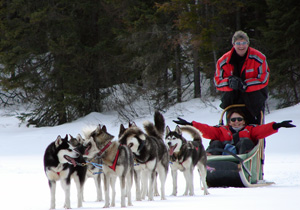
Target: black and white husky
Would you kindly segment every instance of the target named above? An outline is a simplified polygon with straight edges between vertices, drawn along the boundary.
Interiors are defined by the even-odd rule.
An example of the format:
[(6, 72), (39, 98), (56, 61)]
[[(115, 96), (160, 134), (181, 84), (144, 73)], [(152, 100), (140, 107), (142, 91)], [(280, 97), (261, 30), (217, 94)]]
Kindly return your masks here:
[[(161, 199), (164, 200), (166, 199), (165, 194), (165, 184), (168, 170), (169, 160), (165, 143), (164, 145), (163, 137), (165, 126), (165, 122), (163, 116), (156, 110), (154, 117), (155, 125), (148, 121), (144, 122), (144, 126), (146, 133), (141, 130), (140, 128), (135, 125), (133, 125), (120, 133), (119, 138), (119, 142), (122, 144), (126, 144), (131, 150), (133, 152), (135, 161), (139, 168), (138, 170), (135, 170), (138, 179), (136, 180), (137, 190), (137, 197), (139, 194), (139, 178), (141, 178), (143, 192), (142, 190), (141, 195), (143, 200), (148, 193), (148, 200), (154, 200), (154, 189), (157, 172), (161, 183)], [(148, 188), (148, 179), (149, 181), (149, 191)]]
[[(177, 196), (177, 169), (183, 172), (186, 182), (186, 187), (184, 195), (194, 195), (193, 172), (196, 165), (200, 174), (200, 178), (203, 185), (204, 191), (204, 195), (209, 194), (207, 189), (206, 176), (207, 172), (206, 167), (207, 158), (206, 153), (202, 144), (202, 140), (199, 131), (195, 128), (191, 126), (185, 126), (179, 127), (177, 124), (175, 131), (171, 131), (167, 125), (166, 130), (166, 134), (165, 141), (168, 146), (168, 150), (170, 157), (170, 164), (173, 181), (173, 188), (172, 195)], [(182, 135), (182, 131), (189, 133), (193, 137), (193, 141), (187, 141)]]
[[(84, 147), (85, 147), (84, 157), (92, 159), (96, 157), (101, 158), (103, 163), (104, 183), (105, 199), (105, 203), (104, 207), (107, 208), (111, 206), (115, 206), (115, 185), (116, 179), (118, 176), (120, 180), (121, 196), (121, 207), (126, 207), (125, 200), (126, 194), (128, 199), (128, 206), (132, 206), (131, 195), (131, 190), (133, 178), (133, 156), (131, 150), (125, 145), (121, 145), (119, 142), (111, 140), (115, 137), (107, 132), (106, 126), (101, 127), (100, 125), (93, 131), (83, 130), (85, 137)], [(112, 192), (112, 200), (110, 205), (109, 190), (109, 184), (111, 184)]]
[(51, 193), (51, 200), (50, 209), (55, 209), (55, 200), (56, 182), (61, 180), (61, 185), (65, 193), (65, 202), (64, 207), (68, 209), (71, 208), (70, 203), (70, 186), (71, 178), (73, 178), (76, 184), (77, 189), (78, 207), (82, 207), (83, 187), (86, 175), (86, 167), (82, 166), (78, 166), (77, 163), (83, 163), (85, 162), (83, 158), (79, 153), (74, 150), (74, 148), (68, 140), (68, 136), (62, 138), (58, 135), (57, 139), (48, 146), (45, 151), (44, 158), (44, 170), (48, 179), (48, 181)]
[[(87, 163), (86, 162), (87, 169), (86, 178), (93, 178), (94, 180), (95, 185), (97, 194), (97, 198), (96, 201), (103, 201), (102, 190), (102, 185), (101, 180), (103, 180), (102, 160), (100, 159), (102, 158), (94, 158), (90, 159), (88, 158), (84, 158)], [(70, 142), (76, 149), (79, 153), (83, 155), (84, 153), (84, 147), (82, 146), (84, 143), (85, 140), (79, 133), (76, 138), (71, 135), (70, 136)]]

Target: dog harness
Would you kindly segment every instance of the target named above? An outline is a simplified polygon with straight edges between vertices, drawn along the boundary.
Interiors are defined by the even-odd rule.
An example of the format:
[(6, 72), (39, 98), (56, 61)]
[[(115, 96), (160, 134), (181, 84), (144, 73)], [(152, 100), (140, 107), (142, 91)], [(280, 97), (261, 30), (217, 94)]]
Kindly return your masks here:
[[(107, 166), (110, 168), (115, 171), (115, 170), (117, 163), (119, 155), (120, 149), (119, 149), (121, 145), (120, 145), (117, 151), (115, 158), (113, 162), (113, 165), (111, 166)], [(100, 158), (105, 151), (112, 143), (111, 141), (109, 142), (102, 148), (98, 154), (99, 157), (100, 155)]]
[(119, 155), (119, 150), (118, 148), (116, 155), (116, 157), (115, 158), (112, 166), (107, 166), (110, 168), (115, 171), (116, 166)]
[(109, 142), (102, 148), (98, 154), (98, 156), (100, 156), (101, 157), (104, 152), (112, 143), (111, 141)]

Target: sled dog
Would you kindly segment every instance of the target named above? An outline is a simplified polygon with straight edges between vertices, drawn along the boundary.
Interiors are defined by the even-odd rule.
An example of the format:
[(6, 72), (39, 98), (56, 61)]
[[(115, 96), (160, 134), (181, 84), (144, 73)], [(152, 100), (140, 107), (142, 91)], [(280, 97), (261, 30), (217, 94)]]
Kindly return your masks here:
[[(144, 168), (143, 165), (140, 164), (136, 162), (135, 157), (134, 160), (134, 177), (136, 189), (136, 199), (137, 201), (141, 201), (142, 199), (141, 195), (142, 187), (140, 181), (141, 183), (141, 173)], [(128, 130), (123, 126), (125, 125), (121, 124), (120, 127), (118, 138), (120, 138), (125, 131)], [(135, 123), (129, 123), (129, 127), (135, 126), (136, 127)]]
[[(206, 176), (207, 173), (206, 168), (206, 164), (207, 160), (206, 153), (202, 144), (202, 140), (199, 131), (195, 128), (191, 126), (185, 126), (179, 127), (177, 124), (175, 131), (171, 131), (167, 125), (166, 130), (166, 135), (165, 140), (168, 147), (168, 151), (170, 158), (170, 163), (171, 171), (173, 182), (173, 188), (172, 195), (177, 196), (177, 170), (183, 172), (186, 182), (186, 187), (184, 195), (194, 195), (193, 172), (196, 165), (200, 174), (200, 181), (202, 182), (204, 190), (204, 195), (209, 194), (207, 189)], [(189, 133), (193, 137), (193, 141), (187, 141), (182, 135), (182, 131)]]
[[(143, 183), (141, 183), (141, 177), (145, 176), (147, 173), (145, 175), (145, 164), (141, 164), (136, 161), (134, 157), (134, 177), (136, 189), (136, 200), (138, 201), (142, 201), (142, 197), (141, 192), (145, 192), (148, 193), (147, 190), (147, 188), (144, 188)], [(157, 172), (155, 177), (154, 184), (154, 196), (159, 196), (159, 193), (157, 187)], [(119, 135), (118, 137), (120, 138), (125, 131), (126, 129), (124, 125), (122, 123), (120, 126)], [(131, 127), (133, 126), (137, 127), (135, 123), (129, 123), (129, 126), (127, 127)], [(145, 194), (143, 198), (144, 200), (145, 198)]]
[(79, 166), (76, 164), (85, 162), (83, 158), (79, 153), (75, 151), (73, 147), (68, 140), (67, 134), (65, 138), (61, 138), (59, 135), (56, 140), (49, 145), (46, 149), (44, 155), (44, 169), (46, 176), (47, 176), (51, 194), (51, 200), (50, 209), (55, 209), (55, 200), (56, 182), (61, 181), (63, 189), (65, 193), (65, 201), (64, 208), (71, 208), (70, 203), (70, 188), (71, 178), (73, 178), (76, 184), (77, 190), (78, 208), (83, 206), (82, 205), (83, 185), (85, 180), (87, 167)]
[[(128, 198), (128, 206), (132, 206), (131, 195), (131, 191), (133, 175), (133, 156), (131, 150), (125, 145), (121, 145), (119, 142), (111, 140), (115, 137), (107, 132), (106, 126), (101, 126), (99, 125), (94, 131), (90, 132), (83, 131), (85, 136), (85, 140), (84, 144), (83, 144), (85, 148), (84, 157), (89, 158), (93, 158), (97, 157), (102, 159), (103, 165), (104, 181), (105, 203), (104, 207), (115, 206), (115, 186), (116, 178), (119, 177), (120, 179), (121, 193), (121, 207), (126, 207), (125, 200), (126, 194)], [(111, 183), (112, 191), (112, 200), (110, 205), (109, 188)]]
[[(119, 136), (119, 141), (121, 144), (125, 144), (130, 148), (133, 153), (136, 164), (139, 169), (135, 169), (136, 176), (137, 194), (142, 194), (141, 195), (144, 200), (146, 195), (148, 192), (148, 200), (154, 200), (154, 188), (156, 176), (156, 173), (158, 173), (160, 179), (161, 185), (161, 199), (164, 200), (166, 199), (165, 194), (165, 183), (168, 171), (169, 157), (168, 157), (166, 145), (164, 144), (163, 137), (165, 126), (165, 122), (163, 116), (156, 110), (154, 117), (155, 125), (148, 121), (144, 122), (144, 128), (146, 132), (144, 132), (138, 127), (135, 124), (128, 128), (120, 132)], [(142, 191), (143, 192), (139, 193), (140, 189), (139, 182), (142, 182)], [(148, 188), (148, 178), (149, 180), (149, 191)]]
[[(102, 163), (102, 160), (98, 158), (93, 159), (85, 158), (84, 158), (87, 163), (87, 165), (86, 163), (87, 169), (86, 178), (93, 178), (94, 180), (95, 185), (97, 194), (97, 198), (96, 201), (103, 201), (102, 191), (102, 187), (101, 180), (103, 180), (103, 171), (101, 167)], [(84, 150), (82, 146), (85, 140), (84, 139), (79, 133), (76, 138), (69, 134), (70, 138), (70, 142), (76, 149), (79, 153), (83, 155), (84, 154)]]

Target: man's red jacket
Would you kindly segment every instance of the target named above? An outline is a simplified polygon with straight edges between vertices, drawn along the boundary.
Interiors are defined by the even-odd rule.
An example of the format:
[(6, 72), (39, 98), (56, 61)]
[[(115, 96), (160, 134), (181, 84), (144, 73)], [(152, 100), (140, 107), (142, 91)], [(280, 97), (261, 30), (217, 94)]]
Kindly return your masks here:
[[(266, 61), (266, 56), (257, 50), (253, 48), (249, 47), (245, 61), (241, 71), (240, 77), (246, 82), (247, 86), (246, 92), (251, 92), (259, 90), (267, 86), (269, 79), (269, 74), (270, 70)], [(230, 62), (231, 56), (235, 49), (233, 48), (222, 56), (218, 61), (216, 66), (216, 70), (214, 78), (216, 88), (220, 91), (231, 91), (234, 90), (230, 88), (228, 82), (228, 77), (233, 76), (234, 66)]]

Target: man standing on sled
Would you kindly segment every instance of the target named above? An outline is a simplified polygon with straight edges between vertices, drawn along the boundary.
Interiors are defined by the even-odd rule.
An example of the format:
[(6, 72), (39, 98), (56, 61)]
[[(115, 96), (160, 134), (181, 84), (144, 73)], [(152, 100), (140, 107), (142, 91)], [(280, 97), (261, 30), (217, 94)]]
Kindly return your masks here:
[(261, 114), (262, 110), (264, 113), (265, 102), (268, 97), (268, 92), (267, 87), (269, 80), (269, 73), (270, 71), (266, 60), (266, 56), (254, 48), (249, 47), (250, 42), (247, 34), (242, 31), (236, 31), (232, 38), (232, 49), (226, 53), (218, 60), (214, 77), (215, 84), (217, 89), (218, 90), (223, 92), (220, 107), (224, 109), (230, 105), (235, 104), (245, 104), (247, 110), (245, 110), (246, 117), (251, 124), (260, 124)]

